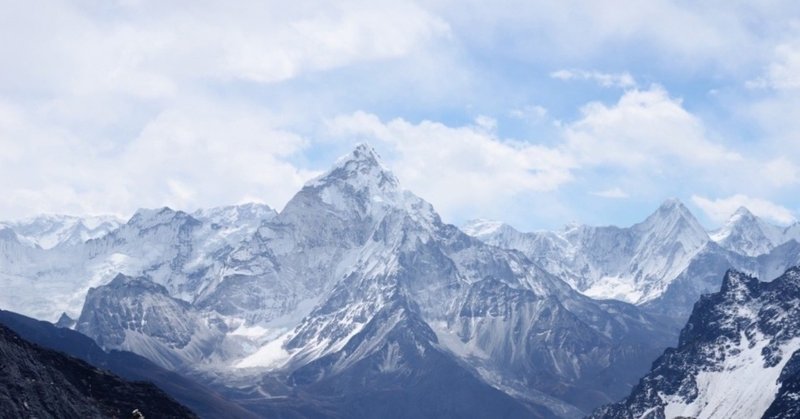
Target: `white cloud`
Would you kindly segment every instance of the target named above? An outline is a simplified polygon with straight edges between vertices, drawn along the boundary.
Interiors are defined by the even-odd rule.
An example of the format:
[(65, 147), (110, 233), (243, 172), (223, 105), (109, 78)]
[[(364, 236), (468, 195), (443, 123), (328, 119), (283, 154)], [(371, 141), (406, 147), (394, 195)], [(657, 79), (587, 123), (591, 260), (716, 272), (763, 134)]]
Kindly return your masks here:
[(751, 88), (769, 88), (781, 90), (788, 90), (800, 88), (800, 42), (793, 42), (791, 43), (782, 43), (775, 47), (773, 60), (767, 67), (764, 74), (757, 79), (747, 82), (746, 85)]
[(636, 86), (636, 82), (632, 75), (627, 72), (615, 74), (609, 73), (605, 73), (594, 70), (590, 71), (586, 70), (575, 69), (569, 70), (563, 69), (551, 73), (550, 76), (555, 79), (567, 81), (572, 80), (585, 80), (594, 82), (603, 87), (611, 87), (628, 88)]
[(584, 106), (581, 118), (567, 126), (565, 134), (565, 148), (581, 163), (592, 166), (608, 165), (652, 172), (657, 172), (673, 168), (676, 162), (692, 165), (707, 165), (712, 163), (741, 161), (742, 157), (737, 153), (707, 139), (706, 129), (700, 119), (684, 109), (680, 100), (670, 97), (664, 89), (658, 86), (652, 86), (646, 90), (633, 90), (625, 92), (616, 104), (610, 106), (597, 102)]
[[(288, 200), (313, 173), (300, 170), (286, 160), (289, 156), (304, 149), (308, 144), (305, 139), (276, 126), (272, 116), (266, 112), (244, 107), (217, 110), (213, 105), (194, 102), (167, 110), (151, 121), (137, 138), (126, 148), (121, 156), (122, 163), (133, 172), (142, 167), (155, 167), (153, 174), (146, 172), (130, 186), (136, 196), (149, 198), (148, 206), (155, 206), (160, 201), (172, 202), (180, 208), (189, 208), (217, 203), (236, 202), (246, 195), (259, 196), (268, 203), (279, 207)], [(173, 180), (169, 189), (162, 188), (163, 176)]]
[(450, 127), (437, 122), (425, 121), (415, 124), (402, 119), (395, 119), (385, 122), (374, 115), (362, 112), (332, 118), (328, 125), (330, 133), (338, 138), (374, 141), (389, 147), (392, 167), (405, 187), (417, 193), (434, 204), (438, 209), (448, 215), (460, 210), (492, 207), (505, 205), (519, 193), (535, 191), (551, 191), (571, 180), (572, 159), (558, 150), (531, 144), (500, 139), (491, 131), (481, 124)]
[(588, 3), (576, 0), (540, 1), (506, 0), (501, 7), (484, 8), (482, 2), (475, 0), (444, 1), (434, 3), (451, 19), (451, 24), (479, 45), (489, 48), (499, 46), (533, 62), (569, 63), (578, 65), (607, 60), (609, 55), (618, 59), (622, 50), (625, 56), (648, 60), (648, 65), (665, 68), (696, 71), (700, 68), (709, 68), (716, 73), (736, 74), (761, 60), (776, 38), (783, 36), (796, 24), (797, 4), (788, 0), (755, 3), (714, 1), (692, 3), (657, 0), (642, 2), (615, 0)]
[[(597, 102), (586, 104), (578, 119), (562, 127), (559, 138), (548, 145), (525, 143), (500, 137), (496, 119), (479, 116), (473, 125), (452, 126), (430, 121), (412, 123), (400, 118), (384, 121), (372, 114), (362, 112), (336, 117), (328, 123), (329, 131), (336, 139), (378, 141), (388, 146), (394, 159), (392, 165), (406, 187), (420, 194), (446, 213), (453, 213), (460, 208), (485, 208), (509, 202), (523, 195), (529, 196), (559, 190), (565, 185), (576, 182), (591, 195), (607, 198), (628, 198), (632, 190), (638, 195), (662, 199), (664, 195), (685, 193), (680, 184), (684, 181), (692, 182), (692, 187), (748, 193), (772, 191), (794, 185), (800, 180), (800, 172), (789, 159), (746, 156), (720, 142), (713, 141), (702, 121), (684, 107), (680, 99), (671, 97), (662, 87), (653, 85), (647, 90), (637, 89), (625, 91), (616, 102), (609, 105)], [(778, 212), (772, 211), (770, 216), (785, 220)], [(620, 185), (603, 189), (608, 184)]]
[[(463, 1), (405, 2), (347, 0), (333, 3), (314, 0), (291, 2), (245, 0), (237, 3), (140, 0), (109, 2), (100, 7), (91, 2), (32, 0), (6, 3), (0, 16), (0, 93), (0, 190), (6, 198), (0, 205), (2, 218), (32, 211), (75, 212), (130, 211), (131, 207), (169, 205), (184, 207), (258, 199), (279, 207), (311, 173), (297, 166), (324, 168), (328, 163), (315, 148), (325, 140), (312, 137), (320, 121), (337, 114), (347, 115), (332, 120), (331, 130), (372, 139), (391, 150), (392, 164), (408, 187), (450, 211), (460, 205), (503, 205), (523, 193), (531, 201), (565, 199), (545, 192), (641, 196), (647, 190), (679, 195), (679, 180), (688, 180), (694, 190), (773, 197), (792, 193), (800, 180), (796, 90), (800, 47), (795, 40), (797, 3), (782, 1), (756, 4), (678, 3), (667, 0), (586, 4), (573, 1), (506, 1), (503, 8)], [(730, 94), (729, 82), (739, 87), (755, 73), (763, 102), (729, 118), (719, 107)], [(590, 101), (578, 88), (561, 97), (558, 79), (584, 81), (622, 89), (618, 100), (590, 102), (573, 118), (574, 104)], [(713, 132), (714, 124), (728, 124), (737, 136), (751, 133), (738, 119), (752, 118), (766, 135), (732, 141)], [(718, 92), (713, 99), (643, 84), (646, 79)], [(504, 127), (504, 119), (482, 116), (464, 124), (474, 115), (503, 115), (531, 123)], [(632, 73), (604, 73), (596, 69), (627, 68)], [(506, 138), (508, 131), (539, 145)], [(687, 105), (674, 95), (687, 96)]]
[(308, 146), (305, 139), (277, 127), (271, 114), (249, 107), (216, 108), (213, 104), (194, 100), (171, 106), (147, 123), (140, 134), (123, 146), (108, 148), (78, 139), (68, 131), (42, 129), (35, 119), (8, 106), (0, 106), (0, 150), (10, 150), (0, 156), (0, 187), (8, 198), (0, 202), (0, 213), (9, 218), (20, 218), (38, 212), (69, 213), (97, 213), (112, 212), (125, 217), (138, 207), (168, 206), (190, 210), (196, 208), (240, 202), (246, 195), (280, 208), (314, 173), (298, 169), (287, 160)]
[(475, 118), (475, 125), (479, 128), (483, 129), (485, 131), (490, 132), (494, 132), (497, 128), (497, 120), (493, 118), (484, 115), (480, 115)]
[[(434, 43), (451, 37), (447, 23), (414, 3), (346, 1), (333, 3), (313, 0), (298, 3), (250, 1), (237, 2), (236, 6), (215, 2), (109, 2), (101, 7), (82, 2), (33, 0), (25, 3), (4, 4), (0, 20), (0, 56), (4, 57), (0, 75), (0, 190), (6, 198), (0, 205), (2, 218), (26, 216), (33, 212), (116, 213), (127, 216), (135, 207), (168, 205), (182, 208), (233, 203), (251, 196), (279, 208), (313, 173), (297, 168), (291, 159), (308, 147), (308, 141), (286, 128), (288, 121), (309, 118), (301, 112), (279, 116), (277, 109), (289, 100), (263, 100), (263, 90), (298, 77), (349, 66), (388, 62), (425, 51)], [(305, 111), (315, 104), (293, 105)]]
[(518, 109), (513, 109), (509, 112), (509, 116), (517, 119), (524, 120), (530, 122), (539, 122), (543, 120), (548, 116), (548, 112), (546, 108), (542, 106), (538, 105), (527, 105)]
[(629, 195), (619, 187), (614, 187), (614, 188), (593, 192), (590, 194), (592, 195), (605, 198), (620, 199), (629, 197)]
[(696, 195), (692, 196), (692, 202), (700, 208), (712, 220), (718, 223), (724, 223), (739, 207), (745, 207), (750, 210), (753, 214), (776, 222), (782, 224), (788, 224), (794, 222), (796, 219), (792, 211), (780, 205), (764, 199), (756, 198), (741, 194), (737, 194), (726, 198), (720, 198), (712, 200), (705, 197)]
[[(431, 39), (448, 36), (449, 28), (444, 21), (412, 3), (343, 1), (335, 3), (311, 0), (292, 5), (282, 2), (243, 1), (232, 7), (224, 3), (168, 2), (145, 1), (129, 4), (107, 4), (103, 12), (66, 1), (45, 2), (38, 7), (12, 7), (5, 10), (3, 23), (9, 23), (0, 32), (5, 39), (18, 39), (16, 43), (0, 42), (0, 51), (5, 56), (22, 56), (26, 61), (6, 60), (3, 73), (22, 75), (25, 80), (41, 80), (67, 90), (111, 90), (149, 97), (173, 93), (180, 84), (201, 79), (244, 79), (259, 82), (272, 82), (288, 79), (304, 72), (334, 68), (361, 61), (398, 57), (418, 49)], [(22, 27), (48, 27), (33, 37), (19, 36)], [(31, 65), (37, 66), (35, 74), (25, 74)]]
[(793, 186), (800, 182), (800, 170), (795, 163), (784, 157), (779, 157), (763, 163), (756, 171), (762, 173), (762, 178), (767, 185), (777, 187)]

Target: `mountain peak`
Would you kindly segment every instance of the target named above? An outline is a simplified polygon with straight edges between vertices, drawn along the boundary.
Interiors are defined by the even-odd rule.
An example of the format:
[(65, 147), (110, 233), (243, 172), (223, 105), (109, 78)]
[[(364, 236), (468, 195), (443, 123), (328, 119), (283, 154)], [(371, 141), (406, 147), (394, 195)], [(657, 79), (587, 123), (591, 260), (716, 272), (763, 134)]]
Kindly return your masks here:
[(141, 208), (137, 210), (127, 223), (129, 225), (135, 225), (142, 229), (152, 228), (157, 226), (170, 223), (176, 220), (179, 222), (183, 222), (187, 221), (197, 223), (199, 222), (188, 214), (182, 211), (178, 210), (177, 211), (165, 206), (161, 208), (149, 209)]
[(743, 206), (741, 206), (732, 214), (731, 219), (752, 218), (753, 218), (754, 220), (755, 216), (750, 210)]
[(782, 229), (764, 221), (744, 207), (739, 207), (722, 227), (711, 234), (712, 239), (723, 247), (734, 252), (750, 256), (757, 256), (768, 252), (775, 247), (786, 241)]
[(485, 219), (476, 219), (468, 221), (462, 225), (461, 230), (469, 236), (478, 237), (488, 236), (507, 226), (506, 224), (501, 221)]
[(680, 199), (672, 197), (674, 198), (669, 198), (662, 202), (657, 211), (660, 212), (673, 212), (677, 211), (684, 212), (689, 212), (688, 208), (686, 207)]
[(371, 145), (364, 143), (360, 143), (349, 153), (339, 158), (329, 172), (332, 172), (340, 168), (354, 168), (375, 167), (387, 171), (383, 164), (382, 159), (375, 149)]
[(735, 293), (740, 294), (743, 292), (748, 293), (760, 282), (756, 278), (741, 272), (734, 270), (729, 270), (724, 276), (720, 292), (723, 294), (731, 294)]
[(671, 229), (677, 226), (681, 226), (685, 229), (688, 229), (700, 236), (706, 236), (705, 230), (699, 223), (694, 216), (684, 204), (676, 198), (671, 198), (664, 201), (655, 212), (650, 215), (645, 221), (637, 225), (641, 229)]
[(356, 190), (369, 190), (374, 195), (382, 195), (386, 192), (395, 192), (399, 190), (399, 181), (383, 164), (380, 156), (373, 147), (364, 143), (356, 145), (353, 151), (337, 160), (333, 167), (328, 171), (307, 183), (306, 187), (323, 187), (338, 184), (346, 184)]
[(379, 163), (381, 159), (380, 156), (374, 148), (370, 145), (366, 143), (358, 143), (350, 155), (355, 159), (368, 160), (377, 163)]
[(689, 209), (677, 198), (670, 198), (666, 200), (645, 220), (643, 224), (654, 223), (659, 223), (662, 221), (670, 220), (674, 221), (683, 219), (688, 221), (692, 224), (697, 224), (698, 228), (702, 229)]

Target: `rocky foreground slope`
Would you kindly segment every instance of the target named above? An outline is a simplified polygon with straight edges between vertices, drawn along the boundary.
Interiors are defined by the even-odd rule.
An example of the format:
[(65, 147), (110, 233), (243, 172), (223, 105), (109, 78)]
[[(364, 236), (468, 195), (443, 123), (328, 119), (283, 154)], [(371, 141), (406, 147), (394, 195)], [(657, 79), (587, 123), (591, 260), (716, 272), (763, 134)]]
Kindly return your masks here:
[(0, 404), (0, 417), (7, 418), (96, 418), (129, 417), (134, 409), (139, 409), (151, 417), (168, 418), (192, 418), (196, 417), (191, 411), (177, 403), (152, 384), (127, 382), (112, 374), (95, 368), (84, 362), (57, 352), (40, 347), (25, 340), (5, 326), (0, 325)]
[(800, 368), (800, 268), (793, 268), (772, 282), (762, 282), (741, 272), (731, 271), (726, 274), (720, 292), (703, 297), (696, 305), (688, 322), (682, 331), (678, 347), (668, 349), (655, 361), (651, 370), (623, 401), (597, 410), (592, 417), (609, 419), (626, 418), (656, 419), (681, 417), (710, 418), (794, 418), (800, 411), (800, 398), (798, 394), (798, 372)]

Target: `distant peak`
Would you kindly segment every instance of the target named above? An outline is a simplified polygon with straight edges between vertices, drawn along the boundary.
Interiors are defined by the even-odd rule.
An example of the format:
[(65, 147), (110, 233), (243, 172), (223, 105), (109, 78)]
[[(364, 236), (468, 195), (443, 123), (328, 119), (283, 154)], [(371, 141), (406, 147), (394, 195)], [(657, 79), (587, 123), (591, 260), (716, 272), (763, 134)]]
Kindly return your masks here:
[(462, 225), (461, 230), (469, 236), (478, 237), (486, 236), (496, 232), (507, 225), (501, 221), (485, 219), (475, 219), (468, 221)]
[(366, 143), (358, 143), (354, 149), (351, 154), (354, 160), (368, 160), (373, 161), (379, 163), (381, 159), (380, 156), (374, 148), (370, 145)]
[(651, 220), (662, 219), (670, 219), (681, 218), (693, 220), (694, 217), (687, 207), (677, 198), (671, 198), (664, 201), (652, 215), (647, 218)]
[(743, 206), (741, 206), (732, 214), (731, 219), (751, 218), (755, 218), (754, 214), (748, 209)]
[(360, 143), (349, 153), (339, 158), (335, 164), (334, 168), (349, 166), (373, 166), (386, 170), (383, 165), (382, 158), (372, 146), (366, 143)]
[(176, 212), (169, 207), (165, 206), (158, 208), (140, 208), (135, 211), (134, 217), (148, 218), (169, 213)]
[(168, 295), (168, 291), (162, 286), (153, 282), (148, 277), (135, 277), (126, 275), (122, 273), (118, 273), (105, 287), (109, 289), (127, 289), (146, 290), (155, 291), (162, 294)]
[(399, 184), (396, 178), (383, 164), (380, 156), (373, 147), (365, 143), (360, 143), (351, 152), (338, 159), (332, 168), (320, 176), (310, 181), (307, 186), (317, 187), (339, 181), (343, 181), (358, 186), (376, 185), (382, 190), (398, 188)]
[(153, 209), (138, 209), (130, 219), (127, 224), (134, 225), (144, 229), (153, 227), (159, 225), (170, 223), (174, 221), (183, 222), (185, 221), (194, 222), (198, 221), (185, 212), (179, 210), (177, 211), (165, 206), (165, 207)]
[(667, 210), (671, 211), (676, 210), (687, 210), (684, 204), (677, 198), (668, 198), (660, 205), (659, 210)]
[(683, 241), (691, 239), (695, 244), (701, 244), (708, 240), (708, 235), (706, 231), (689, 210), (680, 200), (672, 198), (665, 201), (660, 205), (658, 209), (642, 222), (633, 227), (639, 230), (644, 230), (657, 231), (675, 238), (679, 238)]
[(117, 274), (109, 283), (109, 285), (115, 286), (119, 286), (124, 285), (131, 282), (135, 280), (135, 278), (124, 274), (122, 273), (117, 273)]

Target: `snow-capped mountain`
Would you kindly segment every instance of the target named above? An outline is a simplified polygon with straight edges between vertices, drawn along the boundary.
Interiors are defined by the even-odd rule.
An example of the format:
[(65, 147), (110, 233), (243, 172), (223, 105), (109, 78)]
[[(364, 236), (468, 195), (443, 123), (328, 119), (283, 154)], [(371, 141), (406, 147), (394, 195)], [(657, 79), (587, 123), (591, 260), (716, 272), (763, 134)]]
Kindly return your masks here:
[(757, 256), (767, 253), (779, 245), (784, 243), (791, 239), (786, 233), (786, 229), (773, 225), (754, 215), (746, 208), (740, 207), (720, 229), (711, 233), (711, 238), (723, 247), (736, 253), (748, 256)]
[(465, 227), (465, 231), (488, 243), (499, 247), (520, 250), (550, 272), (567, 280), (574, 288), (590, 297), (621, 300), (636, 304), (643, 304), (660, 296), (669, 286), (671, 281), (687, 268), (692, 259), (706, 247), (710, 240), (708, 234), (684, 205), (677, 200), (668, 200), (644, 221), (629, 228), (614, 227), (570, 226), (559, 232), (520, 233), (509, 226), (483, 221), (470, 223)]
[[(303, 279), (319, 289), (333, 284), (331, 291), (318, 294), (320, 303), (293, 328), (236, 364), (240, 368), (289, 370), (291, 383), (303, 387), (330, 386), (360, 366), (382, 360), (376, 368), (388, 374), (414, 375), (418, 365), (431, 357), (458, 356), (490, 383), (509, 392), (521, 382), (529, 389), (529, 401), (567, 415), (581, 414), (574, 404), (584, 409), (628, 385), (626, 371), (643, 367), (647, 352), (657, 345), (653, 338), (658, 325), (624, 303), (597, 303), (579, 294), (519, 254), (490, 247), (441, 222), (429, 204), (401, 189), (395, 177), (381, 165), (373, 150), (361, 146), (330, 171), (307, 185), (274, 220), (259, 230), (260, 245), (247, 248), (270, 249), (278, 267), (284, 259), (294, 266), (311, 266), (313, 275), (303, 275)], [(296, 259), (298, 245), (322, 264)], [(602, 384), (587, 378), (607, 377)]]
[(220, 318), (201, 314), (185, 301), (171, 297), (165, 288), (145, 278), (132, 278), (120, 274), (107, 285), (90, 289), (81, 314), (77, 321), (76, 330), (94, 339), (101, 347), (133, 351), (171, 370), (181, 369), (186, 365), (211, 357), (215, 351), (224, 349), (220, 343), (227, 331), (226, 325)]
[[(595, 407), (623, 396), (670, 339), (660, 322), (623, 302), (591, 300), (518, 252), (487, 245), (442, 222), (432, 206), (404, 189), (370, 146), (361, 145), (299, 191), (278, 214), (268, 209), (225, 208), (189, 214), (167, 208), (138, 211), (128, 222), (104, 236), (79, 245), (40, 249), (30, 247), (30, 262), (14, 267), (0, 266), (10, 292), (0, 303), (20, 311), (55, 320), (64, 312), (78, 320), (76, 328), (97, 340), (106, 349), (125, 349), (142, 354), (162, 366), (200, 375), (237, 394), (240, 401), (264, 414), (298, 412), (299, 405), (347, 417), (372, 416), (436, 416), (442, 412), (461, 417), (476, 417), (504, 411), (508, 417), (578, 417)], [(410, 399), (397, 392), (413, 383), (417, 392)], [(678, 231), (686, 228), (679, 220), (672, 222)], [(270, 395), (285, 395), (281, 405)]]
[[(700, 295), (719, 288), (721, 274), (733, 266), (755, 274), (774, 273), (800, 262), (800, 244), (790, 239), (757, 256), (738, 254), (713, 241), (682, 203), (670, 199), (643, 222), (627, 228), (571, 226), (559, 232), (521, 233), (502, 223), (481, 221), (460, 229), (443, 223), (431, 205), (404, 189), (371, 147), (362, 145), (301, 189), (280, 212), (255, 204), (200, 210), (190, 214), (168, 208), (140, 210), (119, 227), (88, 241), (46, 248), (21, 241), (13, 228), (0, 229), (0, 278), (7, 287), (0, 304), (36, 317), (62, 321), (95, 339), (105, 349), (125, 349), (141, 354), (163, 367), (202, 377), (259, 414), (363, 417), (368, 416), (436, 416), (440, 409), (460, 417), (491, 416), (501, 411), (510, 417), (580, 417), (600, 405), (622, 397), (668, 344)], [(414, 387), (411, 397), (396, 389)], [(728, 239), (744, 229), (731, 227)]]
[(12, 229), (16, 234), (21, 242), (47, 249), (62, 245), (73, 245), (82, 243), (95, 238), (101, 237), (120, 226), (123, 222), (114, 216), (97, 216), (81, 217), (65, 215), (42, 215), (20, 221), (6, 222), (0, 223)]
[(39, 318), (54, 320), (64, 312), (73, 318), (78, 318), (88, 289), (110, 282), (119, 273), (137, 277), (145, 274), (155, 282), (170, 289), (171, 295), (192, 302), (200, 292), (197, 287), (211, 284), (203, 278), (222, 276), (222, 260), (233, 248), (251, 237), (262, 223), (274, 217), (274, 211), (263, 205), (246, 204), (239, 206), (216, 208), (196, 212), (197, 218), (184, 212), (167, 208), (138, 210), (126, 223), (100, 237), (69, 245), (60, 245), (47, 249), (23, 243), (11, 227), (0, 228), (0, 262), (0, 280), (8, 285), (7, 292), (0, 294), (0, 304), (5, 308)]
[(731, 271), (726, 274), (720, 292), (701, 297), (681, 334), (677, 348), (669, 348), (654, 363), (652, 369), (623, 401), (600, 409), (592, 416), (599, 418), (664, 418), (683, 417), (706, 418), (755, 418), (794, 417), (800, 410), (800, 402), (797, 397), (797, 375), (800, 365), (800, 268), (793, 268), (772, 282), (762, 282), (741, 272)]
[(468, 222), (463, 231), (491, 245), (520, 251), (549, 272), (565, 280), (575, 289), (588, 296), (632, 302), (651, 314), (670, 320), (676, 332), (685, 322), (700, 295), (717, 291), (724, 273), (731, 268), (764, 278), (773, 278), (800, 262), (800, 245), (796, 240), (797, 224), (786, 227), (774, 226), (743, 209), (738, 210), (723, 228), (707, 234), (683, 204), (673, 199), (667, 201), (643, 222), (627, 228), (572, 225), (560, 231), (523, 233), (503, 223), (483, 220)]

